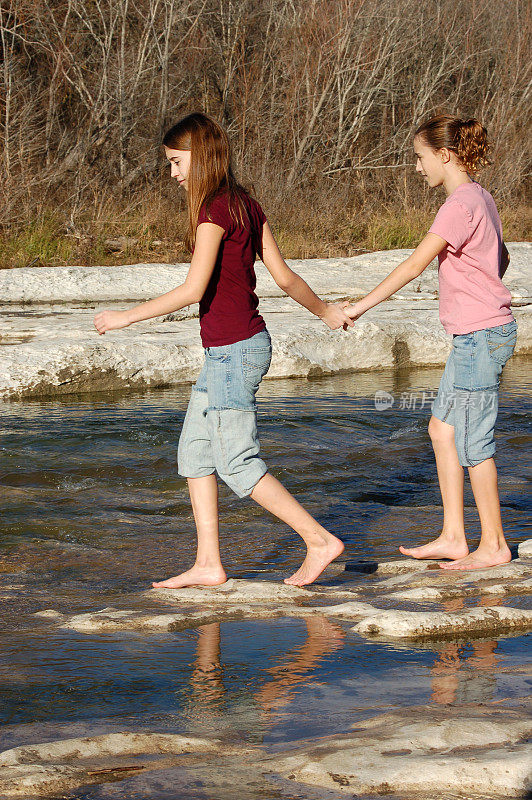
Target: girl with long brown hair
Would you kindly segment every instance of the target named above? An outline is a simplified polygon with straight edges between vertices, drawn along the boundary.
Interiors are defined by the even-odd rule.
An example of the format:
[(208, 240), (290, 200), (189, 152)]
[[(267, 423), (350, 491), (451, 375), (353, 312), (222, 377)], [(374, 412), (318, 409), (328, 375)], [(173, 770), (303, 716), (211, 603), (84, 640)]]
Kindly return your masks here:
[(187, 479), (197, 531), (197, 557), (191, 569), (172, 578), (152, 584), (156, 587), (177, 588), (192, 585), (219, 585), (228, 580), (220, 559), (217, 473), (239, 497), (249, 497), (292, 527), (303, 538), (308, 551), (300, 569), (284, 582), (301, 586), (313, 582), (331, 561), (344, 552), (343, 542), (321, 526), (269, 472), (259, 453), (255, 395), (271, 361), (271, 341), (264, 321), (259, 313), (254, 263), (257, 253), (280, 288), (333, 329), (353, 324), (342, 308), (345, 304), (328, 304), (320, 300), (303, 280), (287, 266), (281, 255), (260, 204), (236, 182), (231, 166), (229, 141), (223, 127), (203, 113), (193, 113), (168, 130), (163, 141), (172, 176), (186, 190), (189, 221), (187, 241), (194, 253), (185, 283), (170, 292), (125, 311), (103, 311), (94, 318), (99, 334), (199, 303), (201, 336), (206, 360), (192, 391), (178, 447), (178, 472)]
[[(500, 375), (515, 347), (517, 326), (510, 308), (511, 294), (501, 281), (510, 260), (503, 240), (501, 223), (492, 195), (470, 177), (489, 161), (486, 129), (475, 119), (464, 120), (450, 115), (437, 115), (416, 129), (413, 142), (417, 163), (416, 168), (431, 188), (442, 186), (447, 196), (426, 236), (412, 254), (365, 297), (345, 310), (354, 320), (419, 276), (437, 255), (439, 262), (439, 301), (440, 319), (446, 331), (453, 336), (452, 347), (432, 410), (429, 431), (434, 449), (444, 512), (443, 528), (439, 537), (423, 546), (411, 548), (399, 547), (402, 553), (416, 558), (451, 559), (439, 564), (446, 569), (476, 569), (499, 565), (512, 559), (504, 536), (500, 512), (496, 467), (493, 458), (495, 451), (494, 430), (498, 409), (498, 391)], [(477, 549), (470, 554), (465, 536), (463, 506), (464, 467), (468, 467), (470, 479), (481, 523), (481, 540)]]

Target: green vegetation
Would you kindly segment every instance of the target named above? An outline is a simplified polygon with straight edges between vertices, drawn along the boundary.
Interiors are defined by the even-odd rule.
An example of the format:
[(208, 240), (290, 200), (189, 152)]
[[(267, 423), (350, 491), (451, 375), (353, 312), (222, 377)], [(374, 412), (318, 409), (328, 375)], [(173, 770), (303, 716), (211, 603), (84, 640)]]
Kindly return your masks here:
[[(106, 215), (95, 221), (88, 214), (75, 233), (70, 232), (56, 214), (43, 214), (27, 226), (12, 227), (0, 233), (0, 269), (33, 266), (86, 265), (117, 265), (129, 263), (169, 263), (189, 260), (190, 254), (184, 249), (183, 240), (186, 222), (184, 212), (171, 213), (171, 206), (156, 204), (149, 214), (146, 207), (125, 213), (107, 208)], [(273, 229), (285, 258), (343, 257), (356, 255), (362, 252), (416, 247), (428, 230), (434, 215), (434, 209), (412, 209), (405, 211), (386, 208), (381, 211), (374, 210), (364, 218), (354, 213), (343, 218), (341, 210), (316, 215), (310, 224), (310, 211), (289, 214), (288, 208), (270, 215)], [(529, 241), (532, 233), (530, 206), (510, 207), (503, 206), (501, 210), (505, 239), (509, 241)]]

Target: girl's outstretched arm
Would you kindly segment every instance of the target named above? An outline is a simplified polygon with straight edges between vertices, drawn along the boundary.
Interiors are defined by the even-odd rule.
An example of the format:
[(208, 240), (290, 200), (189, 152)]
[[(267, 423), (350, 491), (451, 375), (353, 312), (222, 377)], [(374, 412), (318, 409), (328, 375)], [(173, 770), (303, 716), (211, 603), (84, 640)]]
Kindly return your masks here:
[(448, 244), (442, 237), (429, 232), (411, 255), (399, 265), (376, 287), (363, 298), (345, 308), (345, 313), (353, 319), (357, 319), (365, 312), (391, 296), (412, 280), (419, 276), (431, 262)]
[(167, 314), (200, 301), (206, 289), (214, 268), (224, 229), (213, 223), (201, 223), (197, 229), (195, 246), (189, 271), (184, 283), (172, 290), (160, 296), (138, 305), (128, 310), (120, 311), (105, 310), (95, 315), (94, 324), (100, 336), (107, 331), (126, 327), (132, 323)]
[(267, 221), (263, 226), (262, 249), (262, 260), (278, 286), (293, 299), (321, 319), (332, 329), (337, 329), (343, 326), (353, 326), (353, 322), (343, 309), (347, 302), (329, 304), (322, 301), (299, 275), (289, 268), (282, 256)]

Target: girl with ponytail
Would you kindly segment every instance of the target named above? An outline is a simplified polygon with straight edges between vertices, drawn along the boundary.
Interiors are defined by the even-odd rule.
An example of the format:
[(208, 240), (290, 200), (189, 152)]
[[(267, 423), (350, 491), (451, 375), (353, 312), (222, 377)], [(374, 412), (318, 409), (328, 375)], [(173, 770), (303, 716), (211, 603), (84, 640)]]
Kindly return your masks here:
[[(498, 409), (498, 390), (501, 371), (515, 349), (517, 327), (510, 308), (511, 294), (501, 281), (510, 260), (503, 241), (501, 222), (492, 196), (472, 178), (481, 167), (490, 163), (486, 129), (475, 119), (462, 120), (453, 116), (439, 114), (416, 129), (413, 142), (417, 160), (416, 168), (431, 188), (442, 186), (447, 196), (426, 236), (412, 254), (365, 297), (345, 310), (352, 319), (357, 318), (419, 276), (437, 255), (439, 263), (439, 299), (440, 319), (446, 331), (453, 336), (452, 347), (432, 410), (429, 432), (434, 450), (444, 513), (443, 529), (440, 536), (422, 547), (400, 548), (401, 553), (417, 558), (446, 559), (439, 567), (458, 570), (486, 568), (511, 561), (511, 554), (504, 537), (501, 520), (496, 468), (493, 457), (495, 452), (494, 430)], [(471, 484), (481, 523), (481, 540), (477, 549), (470, 554), (465, 536), (463, 510), (464, 467), (468, 467)]]
[(344, 549), (343, 542), (321, 526), (269, 472), (259, 453), (255, 396), (271, 361), (271, 340), (264, 321), (259, 313), (254, 263), (257, 253), (280, 288), (333, 329), (354, 325), (343, 309), (347, 303), (328, 304), (320, 300), (302, 278), (292, 271), (282, 258), (263, 211), (258, 202), (237, 183), (231, 167), (229, 142), (225, 130), (214, 120), (201, 113), (193, 113), (168, 130), (163, 141), (172, 176), (187, 193), (188, 221), (187, 243), (193, 252), (186, 282), (163, 295), (125, 311), (102, 311), (94, 317), (99, 334), (199, 303), (200, 331), (206, 360), (192, 391), (178, 446), (178, 472), (187, 479), (197, 531), (197, 557), (191, 569), (171, 578), (152, 585), (157, 588), (177, 588), (193, 585), (217, 586), (228, 580), (220, 559), (218, 528), (218, 490), (216, 474), (241, 498), (248, 496), (293, 528), (305, 542), (308, 551), (301, 567), (284, 582), (300, 586), (312, 583)]

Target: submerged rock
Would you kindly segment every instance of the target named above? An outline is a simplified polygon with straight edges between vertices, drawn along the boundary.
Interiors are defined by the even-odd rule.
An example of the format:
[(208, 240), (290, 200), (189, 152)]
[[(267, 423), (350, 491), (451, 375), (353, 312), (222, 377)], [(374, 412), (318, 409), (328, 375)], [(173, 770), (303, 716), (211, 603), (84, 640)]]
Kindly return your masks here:
[(398, 794), (415, 793), (417, 797), (432, 800), (446, 793), (469, 799), (473, 795), (484, 798), (507, 797), (523, 797), (532, 786), (528, 748), (525, 742), (532, 729), (531, 720), (520, 710), (469, 707), (461, 708), (420, 707), (384, 714), (357, 724), (352, 732), (341, 736), (322, 737), (317, 741), (305, 743), (291, 754), (276, 754), (273, 770), (289, 780), (345, 793), (351, 797), (360, 794)]
[[(528, 752), (524, 743), (532, 728), (530, 720), (521, 710), (489, 707), (432, 707), (404, 708), (359, 722), (347, 733), (301, 742), (294, 748), (271, 755), (261, 749), (233, 746), (220, 740), (147, 732), (123, 732), (18, 746), (0, 754), (0, 792), (3, 797), (33, 798), (59, 795), (82, 787), (130, 777), (136, 773), (180, 767), (204, 777), (212, 767), (245, 780), (274, 773), (298, 785), (295, 794), (303, 796), (302, 784), (316, 786), (353, 796), (358, 794), (411, 793), (426, 800), (448, 793), (469, 799), (473, 794), (485, 798), (524, 796), (530, 785)], [(144, 780), (148, 793), (151, 785)]]
[(235, 750), (219, 741), (170, 734), (125, 732), (73, 739), (62, 740), (18, 747), (0, 753), (0, 792), (3, 797), (43, 797), (74, 789), (84, 785), (97, 784), (111, 779), (124, 778), (138, 770), (156, 769), (161, 767), (161, 761), (151, 759), (143, 763), (124, 764), (122, 759), (141, 756), (165, 755), (178, 756), (193, 753), (215, 755), (221, 752), (230, 753)]
[(518, 630), (524, 632), (532, 630), (532, 611), (498, 606), (486, 606), (458, 612), (418, 612), (394, 610), (384, 611), (360, 622), (351, 629), (357, 633), (367, 637), (380, 637), (394, 639), (412, 639), (439, 638), (448, 636), (459, 637), (474, 635), (498, 635)]

